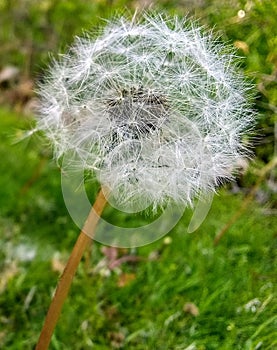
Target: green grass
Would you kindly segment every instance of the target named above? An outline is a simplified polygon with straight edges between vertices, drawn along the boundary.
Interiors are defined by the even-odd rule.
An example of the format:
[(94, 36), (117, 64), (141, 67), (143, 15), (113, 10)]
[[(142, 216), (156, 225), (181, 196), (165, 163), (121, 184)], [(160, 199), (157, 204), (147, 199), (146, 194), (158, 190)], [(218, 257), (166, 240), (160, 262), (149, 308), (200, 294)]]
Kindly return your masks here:
[[(72, 349), (77, 350), (98, 349), (171, 350), (252, 349), (277, 349), (276, 282), (276, 237), (277, 217), (266, 215), (260, 206), (253, 202), (242, 216), (231, 227), (217, 247), (212, 244), (215, 235), (239, 208), (243, 199), (242, 194), (232, 194), (223, 188), (215, 198), (209, 215), (199, 230), (189, 235), (186, 231), (191, 215), (189, 210), (170, 234), (171, 242), (162, 239), (150, 245), (133, 250), (119, 250), (120, 255), (134, 254), (139, 261), (126, 263), (111, 271), (105, 266), (101, 244), (94, 244), (91, 254), (81, 263), (54, 335), (50, 349), (55, 350)], [(78, 233), (78, 229), (71, 220), (64, 205), (60, 185), (60, 171), (51, 159), (44, 142), (35, 136), (13, 146), (11, 135), (17, 134), (17, 128), (29, 128), (31, 121), (2, 108), (0, 112), (0, 263), (1, 268), (0, 283), (0, 348), (12, 350), (33, 349), (36, 342), (59, 275), (53, 268), (53, 262), (65, 264)], [(192, 303), (198, 308), (199, 316), (184, 311), (186, 303)], [(106, 216), (116, 215), (108, 208)], [(124, 218), (118, 218), (123, 225)]]
[[(240, 207), (244, 199), (243, 193), (257, 181), (255, 172), (239, 180), (245, 188), (237, 194), (233, 194), (225, 188), (215, 197), (209, 215), (199, 230), (191, 234), (186, 233), (192, 212), (188, 211), (167, 238), (134, 250), (119, 250), (119, 256), (132, 255), (137, 256), (137, 262), (127, 262), (112, 271), (108, 269), (100, 244), (96, 243), (80, 266), (51, 343), (50, 350), (103, 350), (107, 349), (156, 350), (260, 350), (277, 350), (277, 300), (276, 291), (277, 279), (276, 262), (277, 217), (272, 214), (276, 208), (276, 195), (265, 180), (259, 191), (260, 205), (255, 200), (232, 226), (217, 246), (212, 245), (214, 237)], [(72, 221), (64, 205), (60, 181), (60, 169), (51, 158), (51, 150), (47, 147), (44, 139), (37, 135), (14, 144), (24, 129), (30, 129), (32, 120), (0, 107), (0, 349), (15, 350), (33, 349), (37, 340), (62, 266), (66, 261), (78, 235), (78, 229)], [(277, 21), (275, 0), (194, 1), (162, 0), (156, 2), (158, 10), (197, 17), (201, 23), (220, 32), (224, 40), (239, 48), (238, 54), (244, 56), (242, 67), (245, 73), (258, 86), (255, 107), (259, 114), (257, 126), (258, 141), (254, 140), (256, 164), (261, 166), (273, 158), (274, 149), (274, 126), (276, 122), (276, 36)], [(132, 12), (140, 1), (118, 0), (78, 1), (38, 1), (0, 1), (1, 23), (0, 39), (1, 47), (0, 69), (11, 64), (17, 66), (25, 78), (41, 77), (43, 69), (49, 60), (49, 51), (56, 55), (71, 43), (74, 35), (80, 35), (83, 29), (92, 29), (116, 11), (123, 12), (126, 7)], [(108, 207), (104, 216), (121, 225), (126, 225), (129, 219)], [(7, 103), (10, 95), (6, 95), (5, 86), (0, 85), (2, 101)], [(195, 315), (185, 311), (187, 303), (193, 303)], [(97, 191), (96, 184), (89, 184), (92, 199)], [(245, 10), (245, 17), (238, 18), (238, 10)], [(21, 100), (14, 103), (16, 107), (20, 106)], [(137, 216), (135, 224), (143, 219)]]

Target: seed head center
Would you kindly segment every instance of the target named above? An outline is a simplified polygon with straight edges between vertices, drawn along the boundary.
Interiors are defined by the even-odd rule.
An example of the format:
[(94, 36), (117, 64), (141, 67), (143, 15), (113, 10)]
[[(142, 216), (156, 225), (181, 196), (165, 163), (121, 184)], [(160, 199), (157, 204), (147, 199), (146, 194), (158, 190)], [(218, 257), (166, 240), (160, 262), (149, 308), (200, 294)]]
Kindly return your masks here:
[(120, 90), (116, 97), (108, 99), (107, 104), (108, 117), (117, 127), (117, 136), (121, 139), (139, 139), (160, 128), (163, 123), (167, 118), (168, 112), (168, 106), (166, 98), (161, 94), (141, 88), (132, 87), (129, 89)]

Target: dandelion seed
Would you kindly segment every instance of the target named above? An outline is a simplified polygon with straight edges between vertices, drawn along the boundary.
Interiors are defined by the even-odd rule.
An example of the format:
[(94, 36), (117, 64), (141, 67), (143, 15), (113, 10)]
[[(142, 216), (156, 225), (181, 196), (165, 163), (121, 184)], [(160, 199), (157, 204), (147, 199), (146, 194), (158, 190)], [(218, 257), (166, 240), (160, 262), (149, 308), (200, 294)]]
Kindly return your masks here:
[(101, 183), (109, 188), (118, 201), (152, 204), (154, 209), (172, 200), (187, 205), (192, 203), (194, 197), (203, 192), (214, 191), (217, 185), (225, 179), (231, 179), (234, 165), (240, 157), (248, 154), (241, 140), (244, 132), (249, 131), (253, 121), (253, 114), (249, 106), (248, 97), (249, 87), (237, 71), (234, 53), (217, 41), (213, 41), (211, 33), (203, 34), (202, 29), (187, 20), (144, 14), (130, 22), (122, 17), (109, 22), (97, 39), (78, 38), (72, 49), (53, 65), (45, 82), (40, 86), (41, 108), (37, 128), (43, 130), (53, 143), (56, 158), (71, 150), (79, 157), (79, 166), (93, 170)]

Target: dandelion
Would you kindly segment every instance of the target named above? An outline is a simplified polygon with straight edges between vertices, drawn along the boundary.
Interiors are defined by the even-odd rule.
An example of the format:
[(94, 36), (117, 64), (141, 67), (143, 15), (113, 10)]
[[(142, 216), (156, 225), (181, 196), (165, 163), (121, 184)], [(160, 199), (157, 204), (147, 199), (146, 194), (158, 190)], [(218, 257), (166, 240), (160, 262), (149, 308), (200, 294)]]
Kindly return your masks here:
[(145, 14), (139, 19), (135, 18), (130, 22), (123, 17), (109, 22), (97, 39), (78, 38), (71, 50), (52, 66), (46, 81), (40, 88), (41, 109), (37, 128), (43, 130), (53, 143), (56, 158), (71, 150), (79, 157), (79, 166), (93, 171), (102, 185), (108, 187), (119, 205), (125, 206), (137, 204), (139, 208), (152, 205), (154, 209), (165, 204), (170, 200), (188, 205), (199, 193), (213, 190), (225, 179), (231, 179), (235, 163), (246, 151), (241, 139), (253, 121), (253, 114), (249, 108), (247, 86), (233, 64), (235, 56), (229, 48), (212, 39), (211, 33), (202, 34), (202, 29), (185, 20), (165, 18)]
[(150, 206), (154, 211), (172, 201), (187, 206), (200, 194), (214, 191), (222, 181), (231, 179), (237, 160), (248, 153), (242, 139), (243, 135), (250, 130), (254, 116), (248, 101), (250, 88), (238, 71), (235, 53), (218, 40), (213, 39), (212, 35), (188, 20), (145, 13), (129, 21), (125, 18), (117, 18), (109, 21), (96, 38), (87, 37), (78, 38), (70, 51), (54, 63), (40, 89), (41, 106), (36, 129), (44, 131), (53, 144), (55, 157), (59, 159), (62, 155), (72, 152), (78, 167), (91, 170), (121, 208), (133, 207), (139, 210)]

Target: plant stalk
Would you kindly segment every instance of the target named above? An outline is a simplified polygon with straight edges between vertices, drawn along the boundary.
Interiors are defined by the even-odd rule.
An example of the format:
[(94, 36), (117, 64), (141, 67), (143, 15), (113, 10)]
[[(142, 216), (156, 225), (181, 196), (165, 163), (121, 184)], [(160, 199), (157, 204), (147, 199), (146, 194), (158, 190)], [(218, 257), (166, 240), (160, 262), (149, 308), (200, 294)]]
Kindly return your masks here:
[(107, 201), (102, 189), (101, 189), (99, 193), (84, 225), (75, 244), (69, 259), (57, 286), (54, 296), (51, 303), (37, 344), (35, 350), (47, 350), (53, 333), (62, 309), (62, 307), (68, 294), (72, 281), (80, 261), (86, 248), (91, 244), (97, 224)]
[(260, 173), (256, 182), (254, 186), (250, 191), (247, 196), (246, 196), (239, 209), (224, 226), (216, 236), (214, 240), (214, 246), (218, 245), (220, 241), (225, 234), (228, 230), (237, 220), (243, 213), (247, 208), (250, 203), (251, 203), (257, 192), (260, 187), (261, 184), (264, 179), (269, 172), (276, 167), (277, 163), (277, 157), (274, 157), (273, 159), (260, 170)]

